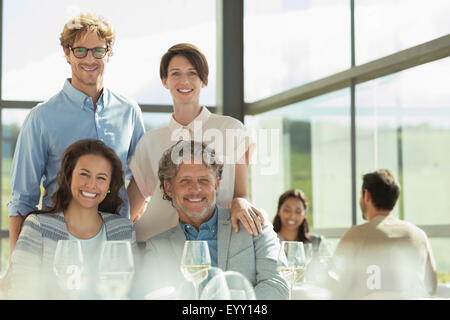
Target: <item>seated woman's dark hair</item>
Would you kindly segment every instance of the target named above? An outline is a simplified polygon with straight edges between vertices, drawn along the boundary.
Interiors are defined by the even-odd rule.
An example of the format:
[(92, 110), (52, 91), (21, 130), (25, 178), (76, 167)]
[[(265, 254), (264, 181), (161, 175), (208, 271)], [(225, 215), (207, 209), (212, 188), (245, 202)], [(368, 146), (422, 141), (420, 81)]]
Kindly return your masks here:
[(31, 212), (28, 214), (41, 213), (54, 213), (63, 212), (68, 206), (72, 199), (71, 186), (72, 173), (79, 158), (85, 155), (97, 155), (106, 159), (111, 165), (112, 171), (109, 192), (99, 206), (99, 211), (118, 214), (123, 203), (119, 193), (121, 188), (124, 184), (122, 164), (119, 158), (113, 150), (100, 140), (94, 139), (87, 139), (75, 142), (66, 149), (62, 157), (60, 170), (57, 175), (58, 190), (52, 196), (53, 207), (47, 208)]

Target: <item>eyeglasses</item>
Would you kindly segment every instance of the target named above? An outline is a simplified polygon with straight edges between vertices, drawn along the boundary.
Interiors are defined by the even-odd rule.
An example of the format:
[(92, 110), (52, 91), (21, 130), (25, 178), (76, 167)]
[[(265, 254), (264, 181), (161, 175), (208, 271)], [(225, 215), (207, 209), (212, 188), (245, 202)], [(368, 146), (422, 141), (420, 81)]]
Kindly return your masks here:
[(87, 56), (89, 51), (93, 51), (92, 52), (93, 57), (97, 59), (101, 59), (105, 57), (106, 54), (109, 50), (109, 48), (99, 47), (94, 48), (76, 47), (75, 48), (69, 47), (69, 48), (73, 53), (76, 58), (83, 58)]

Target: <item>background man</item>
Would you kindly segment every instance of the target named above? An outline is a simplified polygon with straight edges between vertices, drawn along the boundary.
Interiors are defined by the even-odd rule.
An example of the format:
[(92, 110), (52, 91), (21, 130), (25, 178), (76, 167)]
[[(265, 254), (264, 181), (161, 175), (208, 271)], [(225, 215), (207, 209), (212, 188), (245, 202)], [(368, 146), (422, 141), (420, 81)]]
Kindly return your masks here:
[(436, 267), (429, 242), (425, 232), (411, 223), (400, 220), (391, 214), (400, 193), (400, 187), (390, 170), (381, 169), (364, 175), (360, 203), (363, 216), (368, 222), (359, 226), (355, 226), (348, 230), (339, 243), (335, 253), (339, 274), (339, 289), (336, 294), (341, 298), (357, 299), (368, 295), (382, 292), (396, 298), (407, 298), (422, 297), (435, 294), (437, 285)]

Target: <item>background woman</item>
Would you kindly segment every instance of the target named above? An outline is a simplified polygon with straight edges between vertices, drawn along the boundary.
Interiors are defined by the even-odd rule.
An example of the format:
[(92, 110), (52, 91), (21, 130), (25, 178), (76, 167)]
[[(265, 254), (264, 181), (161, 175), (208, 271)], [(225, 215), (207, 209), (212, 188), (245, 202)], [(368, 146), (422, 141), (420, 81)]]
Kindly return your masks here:
[(274, 231), (277, 233), (281, 241), (299, 241), (308, 243), (312, 243), (313, 251), (316, 252), (319, 248), (320, 244), (323, 240), (323, 236), (315, 235), (310, 234), (308, 222), (306, 218), (306, 213), (308, 209), (308, 199), (300, 189), (292, 189), (283, 193), (279, 198), (277, 212), (273, 222)]
[[(111, 240), (127, 240), (131, 242), (132, 247), (136, 247), (134, 227), (131, 221), (120, 216), (119, 212), (122, 200), (118, 193), (124, 183), (121, 161), (112, 149), (99, 140), (89, 139), (79, 141), (69, 146), (63, 154), (60, 170), (57, 175), (58, 189), (54, 194), (52, 199), (54, 206), (48, 209), (31, 212), (26, 218), (16, 246), (11, 257), (10, 273), (8, 277), (10, 287), (9, 296), (13, 298), (20, 297), (25, 293), (28, 297), (44, 299), (49, 297), (48, 286), (44, 279), (53, 279), (53, 260), (58, 240), (79, 239), (81, 243), (87, 274), (93, 277), (97, 268), (103, 242)], [(95, 282), (89, 281), (91, 285), (95, 287)], [(88, 297), (92, 297), (91, 292)]]

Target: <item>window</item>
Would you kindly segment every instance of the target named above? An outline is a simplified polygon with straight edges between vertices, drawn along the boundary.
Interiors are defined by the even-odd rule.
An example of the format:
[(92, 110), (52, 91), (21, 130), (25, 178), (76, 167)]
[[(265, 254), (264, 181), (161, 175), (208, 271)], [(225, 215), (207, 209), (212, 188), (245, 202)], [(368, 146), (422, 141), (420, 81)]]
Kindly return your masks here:
[(144, 124), (146, 132), (152, 129), (155, 129), (163, 126), (169, 123), (171, 117), (171, 113), (156, 113), (144, 112), (143, 114)]
[(309, 219), (312, 226), (321, 228), (330, 227), (346, 227), (351, 225), (351, 182), (350, 137), (350, 113), (349, 90), (345, 89), (326, 95), (255, 116), (247, 116), (244, 123), (251, 128), (256, 136), (257, 148), (252, 163), (251, 172), (252, 198), (253, 202), (269, 211), (268, 215), (272, 220), (276, 213), (278, 198), (285, 190), (292, 188), (299, 188), (303, 190), (310, 201)]
[(350, 67), (350, 9), (348, 0), (322, 0), (316, 1), (278, 0), (246, 0), (244, 10), (244, 87), (245, 102), (252, 102), (306, 83), (315, 80), (325, 77), (346, 69)]
[(435, 238), (430, 238), (430, 243), (432, 248), (438, 274), (438, 281), (445, 283), (450, 283), (450, 261), (449, 256), (450, 240), (449, 236), (445, 238), (439, 237)]
[(7, 203), (11, 200), (11, 188), (10, 177), (12, 161), (14, 153), (16, 141), (21, 127), (29, 111), (28, 109), (3, 109), (2, 111), (2, 162), (1, 160), (2, 168), (1, 174), (2, 178), (1, 191), (1, 229), (9, 229), (8, 211), (6, 207)]
[[(11, 165), (17, 139), (19, 132), (25, 118), (29, 111), (26, 109), (2, 109), (2, 121), (1, 125), (2, 135), (2, 140), (1, 183), (1, 225), (0, 223), (1, 230), (9, 230), (9, 224), (8, 211), (6, 207), (7, 203), (11, 200), (11, 185), (10, 181)], [(9, 238), (3, 238), (0, 243), (0, 274), (6, 270), (9, 259)]]
[[(379, 168), (391, 169), (399, 179), (402, 189), (402, 195), (395, 209), (395, 214), (418, 225), (450, 224), (450, 201), (447, 195), (450, 185), (450, 166), (448, 162), (450, 155), (450, 148), (442, 147), (450, 144), (450, 92), (448, 88), (450, 77), (447, 71), (450, 67), (450, 58), (446, 58), (385, 77), (368, 82), (357, 86), (356, 94), (357, 108), (357, 169), (359, 182), (356, 186), (361, 186), (363, 173)], [(361, 189), (357, 187), (358, 199)], [(358, 216), (360, 224), (362, 219)]]
[[(59, 40), (64, 24), (76, 13), (86, 11), (96, 13), (106, 18), (116, 30), (116, 43), (114, 47), (114, 54), (107, 66), (105, 78), (105, 85), (119, 93), (132, 97), (140, 104), (172, 104), (169, 92), (162, 86), (159, 76), (159, 66), (161, 57), (172, 45), (182, 42), (189, 42), (198, 46), (206, 55), (210, 68), (210, 74), (215, 76), (216, 62), (215, 1), (205, 0), (175, 0), (159, 2), (133, 1), (116, 2), (112, 5), (110, 1), (104, 0), (95, 1), (79, 0), (75, 1), (63, 0), (59, 1), (43, 0), (38, 2), (30, 0), (4, 0), (3, 17), (3, 63), (2, 86), (3, 100), (19, 100), (38, 101), (45, 100), (54, 95), (63, 85), (64, 79), (71, 77), (70, 67), (65, 60)], [(216, 79), (211, 75), (209, 85), (202, 91), (201, 103), (207, 105), (216, 105)]]
[(450, 2), (446, 0), (436, 0), (425, 2), (421, 0), (398, 0), (394, 1), (388, 0), (358, 0), (353, 2), (355, 3), (355, 24), (356, 64), (362, 64), (431, 40), (445, 35), (450, 33), (450, 22), (448, 18), (448, 13), (450, 10)]

